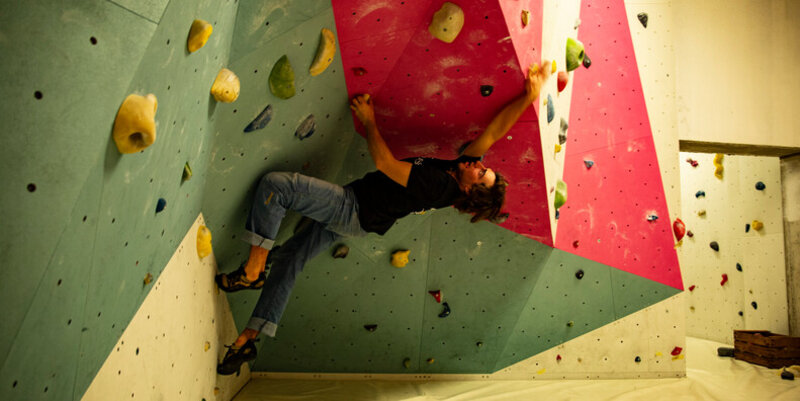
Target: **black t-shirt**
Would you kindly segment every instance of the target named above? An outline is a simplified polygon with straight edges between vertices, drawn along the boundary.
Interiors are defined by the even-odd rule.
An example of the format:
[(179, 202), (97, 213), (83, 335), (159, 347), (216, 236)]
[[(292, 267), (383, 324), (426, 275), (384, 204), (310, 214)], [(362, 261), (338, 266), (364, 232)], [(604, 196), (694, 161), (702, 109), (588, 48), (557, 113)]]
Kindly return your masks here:
[(359, 218), (362, 228), (368, 232), (374, 232), (382, 235), (393, 225), (396, 220), (413, 212), (421, 212), (428, 209), (451, 206), (462, 193), (455, 178), (448, 173), (456, 170), (459, 162), (479, 161), (479, 157), (462, 156), (454, 160), (444, 160), (432, 158), (411, 158), (403, 160), (412, 163), (412, 167), (406, 188), (397, 183), (380, 171), (368, 173), (362, 178), (347, 184), (354, 190), (359, 206)]

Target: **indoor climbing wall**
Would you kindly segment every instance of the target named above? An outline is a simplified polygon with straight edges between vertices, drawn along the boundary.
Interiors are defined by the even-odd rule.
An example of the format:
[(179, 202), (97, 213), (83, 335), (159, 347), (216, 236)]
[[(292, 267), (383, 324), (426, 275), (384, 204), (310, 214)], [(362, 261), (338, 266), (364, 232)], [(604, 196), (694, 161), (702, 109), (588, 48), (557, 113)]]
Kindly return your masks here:
[(780, 161), (775, 157), (735, 156), (725, 155), (720, 163), (723, 167), (721, 178), (715, 176), (714, 154), (681, 152), (682, 219), (693, 236), (684, 238), (680, 251), (682, 255), (684, 280), (688, 290), (686, 294), (687, 334), (733, 345), (733, 330), (768, 330), (783, 334), (788, 334), (788, 321), (784, 248)]
[(153, 289), (141, 305), (98, 372), (82, 399), (87, 401), (117, 399), (183, 399), (229, 400), (249, 381), (249, 368), (243, 367), (241, 375), (221, 376), (216, 374), (217, 360), (228, 350), (221, 345), (237, 333), (226, 297), (217, 288), (213, 278), (217, 268), (213, 254), (200, 258), (197, 249), (198, 231), (205, 223), (201, 215), (188, 231), (157, 281), (152, 283)]

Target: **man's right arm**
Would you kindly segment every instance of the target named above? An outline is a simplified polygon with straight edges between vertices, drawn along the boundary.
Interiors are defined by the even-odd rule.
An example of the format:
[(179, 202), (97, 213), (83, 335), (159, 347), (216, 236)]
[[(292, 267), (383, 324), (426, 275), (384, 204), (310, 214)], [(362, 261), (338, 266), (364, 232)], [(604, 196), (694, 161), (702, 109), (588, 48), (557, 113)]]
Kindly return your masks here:
[(357, 117), (365, 128), (368, 148), (377, 169), (402, 186), (406, 188), (410, 174), (412, 165), (408, 162), (397, 160), (380, 134), (376, 125), (372, 103), (368, 94), (366, 95), (359, 95), (354, 98), (350, 107), (355, 113)]

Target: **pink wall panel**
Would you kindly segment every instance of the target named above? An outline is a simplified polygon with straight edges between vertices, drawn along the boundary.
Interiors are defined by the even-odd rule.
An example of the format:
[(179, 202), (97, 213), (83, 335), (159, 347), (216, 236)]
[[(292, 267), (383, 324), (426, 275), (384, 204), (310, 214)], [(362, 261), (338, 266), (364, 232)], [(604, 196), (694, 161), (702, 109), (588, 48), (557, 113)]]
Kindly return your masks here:
[[(397, 158), (424, 156), (453, 159), (459, 146), (481, 133), (497, 112), (523, 90), (524, 68), (520, 67), (520, 58), (532, 58), (534, 53), (527, 51), (520, 57), (515, 40), (522, 41), (522, 49), (541, 47), (541, 1), (529, 1), (540, 9), (532, 13), (532, 21), (523, 32), (519, 27), (514, 35), (509, 32), (506, 15), (497, 0), (455, 1), (465, 12), (465, 26), (453, 43), (445, 43), (431, 36), (427, 28), (434, 14), (445, 1), (429, 1), (423, 13), (419, 1), (412, 7), (383, 1), (359, 2), (334, 0), (333, 3), (349, 94), (370, 93), (374, 99), (379, 129)], [(547, 244), (552, 245), (537, 119), (535, 111), (531, 108), (506, 138), (498, 142), (486, 156), (487, 165), (503, 173), (511, 183), (506, 210), (512, 215), (502, 226)], [(481, 96), (481, 85), (490, 85), (495, 88), (489, 97)], [(351, 71), (356, 66), (368, 70), (364, 76), (354, 76)], [(364, 11), (367, 16), (357, 19)]]
[[(568, 201), (561, 210), (555, 246), (561, 249), (679, 289), (683, 289), (659, 168), (623, 0), (584, 0), (581, 10), (581, 25), (578, 39), (583, 42), (593, 63), (589, 69), (581, 68), (573, 72), (574, 87), (570, 115), (569, 139), (566, 148), (564, 180), (569, 186)], [(583, 159), (591, 159), (596, 163), (590, 170), (585, 167)], [(651, 222), (646, 218), (653, 213), (659, 219)]]

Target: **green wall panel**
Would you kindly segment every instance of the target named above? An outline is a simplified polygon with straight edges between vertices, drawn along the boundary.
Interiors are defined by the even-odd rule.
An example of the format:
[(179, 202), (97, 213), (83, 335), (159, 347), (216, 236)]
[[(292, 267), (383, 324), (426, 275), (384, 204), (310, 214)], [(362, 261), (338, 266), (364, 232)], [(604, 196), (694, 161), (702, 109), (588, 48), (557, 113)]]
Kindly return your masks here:
[[(0, 5), (0, 47), (4, 60), (0, 65), (0, 72), (5, 78), (0, 85), (0, 96), (5, 99), (0, 117), (4, 123), (3, 135), (4, 145), (0, 150), (0, 173), (5, 191), (0, 200), (0, 216), (4, 229), (0, 233), (4, 270), (8, 277), (28, 277), (0, 290), (0, 302), (4, 305), (0, 355), (7, 355), (18, 330), (34, 299), (37, 286), (50, 263), (62, 235), (71, 235), (67, 230), (70, 217), (82, 190), (107, 151), (111, 127), (130, 80), (155, 29), (155, 25), (108, 2), (100, 0), (66, 4), (59, 1), (3, 1)], [(35, 184), (35, 192), (29, 192), (28, 184)]]
[(672, 287), (628, 273), (618, 269), (611, 268), (612, 286), (613, 291), (615, 314), (615, 320), (620, 319), (632, 313), (636, 312), (660, 301), (671, 297), (681, 291)]

